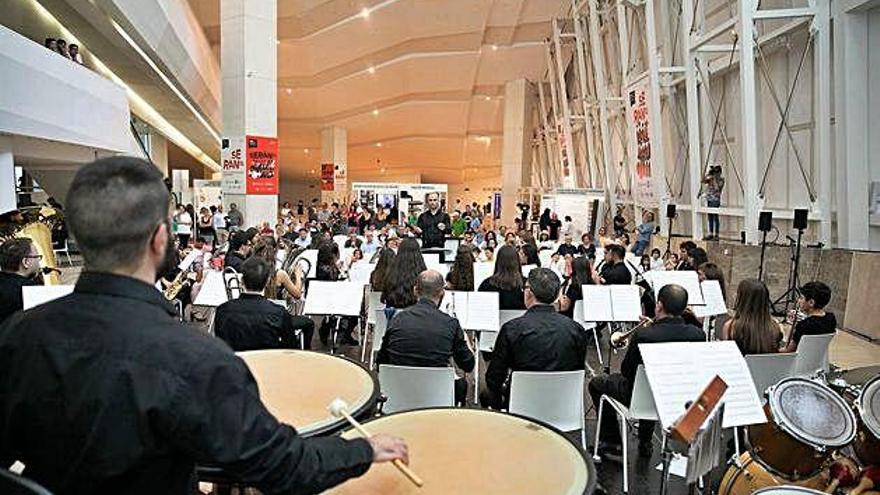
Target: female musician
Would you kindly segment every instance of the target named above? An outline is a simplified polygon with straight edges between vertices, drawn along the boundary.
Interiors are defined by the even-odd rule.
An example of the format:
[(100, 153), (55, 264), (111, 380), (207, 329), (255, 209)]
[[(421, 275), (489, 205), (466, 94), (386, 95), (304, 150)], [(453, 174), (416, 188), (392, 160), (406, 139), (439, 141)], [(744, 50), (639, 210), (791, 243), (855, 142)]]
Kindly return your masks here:
[(573, 319), (575, 302), (583, 299), (582, 290), (582, 285), (591, 285), (594, 283), (592, 279), (592, 267), (588, 258), (579, 256), (572, 261), (572, 274), (562, 291), (562, 295), (559, 300), (559, 312)]
[(775, 353), (779, 348), (782, 337), (782, 332), (777, 322), (771, 317), (769, 292), (764, 283), (756, 279), (746, 279), (739, 284), (734, 309), (734, 316), (725, 323), (723, 329), (723, 335), (726, 340), (735, 340), (743, 355), (752, 354)]
[[(700, 282), (707, 280), (714, 280), (718, 281), (725, 301), (727, 302), (725, 277), (723, 271), (716, 264), (707, 262), (698, 267), (698, 274)], [(714, 338), (719, 340), (723, 339), (722, 330), (729, 318), (729, 314), (722, 314), (712, 317), (715, 319), (711, 323), (711, 328), (708, 330), (713, 330), (715, 334)]]
[(460, 246), (458, 250), (454, 263), (447, 276), (447, 289), (457, 291), (474, 291), (474, 261), (473, 250), (468, 246)]
[(387, 273), (382, 295), (382, 301), (386, 304), (386, 308), (391, 308), (389, 319), (397, 309), (405, 308), (416, 303), (418, 299), (414, 290), (418, 275), (427, 268), (418, 243), (414, 238), (406, 238), (401, 241), (396, 258)]
[(520, 247), (519, 251), (520, 261), (522, 265), (534, 265), (540, 267), (541, 265), (537, 249), (533, 244), (525, 243)]
[(519, 257), (515, 248), (505, 244), (497, 253), (493, 275), (482, 282), (478, 290), (484, 292), (499, 292), (499, 309), (525, 309), (523, 290), (524, 286), (522, 272)]
[[(277, 269), (274, 275), (270, 276), (264, 292), (265, 297), (272, 299), (292, 299), (297, 300), (301, 299), (303, 292), (304, 276), (299, 267), (297, 265), (292, 275), (281, 269)], [(252, 256), (257, 256), (269, 262), (275, 267), (278, 248), (276, 240), (270, 236), (260, 236), (255, 241)], [(285, 298), (285, 291), (287, 295)]]
[(378, 292), (383, 292), (384, 290), (387, 273), (390, 267), (393, 263), (396, 255), (393, 249), (386, 247), (380, 250), (378, 256), (378, 260), (370, 278), (371, 290)]
[[(324, 240), (319, 244), (318, 249), (316, 273), (316, 280), (323, 281), (336, 281), (340, 280), (342, 273), (340, 266), (338, 245), (331, 240)], [(340, 335), (342, 335), (342, 343), (346, 345), (357, 345), (358, 341), (351, 335), (351, 331), (355, 331), (357, 324), (357, 318), (351, 317), (342, 317), (340, 324)], [(331, 319), (325, 319), (319, 330), (319, 337), (323, 345), (327, 345), (331, 327), (336, 323), (331, 323)]]

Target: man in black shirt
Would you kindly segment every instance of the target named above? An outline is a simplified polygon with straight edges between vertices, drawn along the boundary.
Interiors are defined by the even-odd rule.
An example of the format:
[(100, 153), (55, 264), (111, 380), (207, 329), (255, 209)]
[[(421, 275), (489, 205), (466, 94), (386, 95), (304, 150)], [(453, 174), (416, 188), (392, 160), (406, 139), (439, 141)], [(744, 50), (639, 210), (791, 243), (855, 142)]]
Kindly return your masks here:
[[(621, 367), (621, 373), (604, 376), (598, 376), (589, 382), (588, 389), (594, 405), (598, 409), (601, 396), (606, 395), (626, 405), (630, 404), (632, 389), (638, 366), (643, 364), (639, 344), (671, 342), (696, 342), (705, 340), (705, 335), (701, 329), (686, 323), (681, 316), (687, 306), (687, 292), (680, 286), (671, 284), (663, 287), (659, 292), (655, 310), (657, 318), (652, 325), (635, 331), (631, 337)], [(606, 445), (600, 445), (600, 449), (607, 453), (618, 449), (621, 441), (614, 412), (610, 407), (605, 407), (603, 412), (602, 427), (599, 440)], [(654, 422), (640, 420), (638, 431), (640, 456), (649, 457), (653, 449), (652, 440)]]
[[(415, 305), (397, 312), (388, 325), (377, 359), (378, 364), (426, 367), (448, 367), (451, 359), (465, 372), (471, 372), (475, 365), (475, 358), (465, 339), (464, 333), (457, 319), (453, 318), (442, 312), (438, 308), (444, 296), (444, 279), (440, 273), (432, 270), (426, 270), (419, 275), (415, 290), (419, 300)], [(460, 404), (464, 402), (467, 392), (467, 383), (465, 378), (459, 378), (455, 384), (455, 401)]]
[(173, 245), (168, 207), (169, 195), (159, 171), (145, 160), (117, 156), (86, 165), (76, 173), (68, 194), (68, 222), (86, 262), (73, 294), (12, 316), (0, 328), (0, 464), (8, 466), (17, 459), (26, 465), (24, 474), (56, 493), (191, 494), (195, 462), (216, 466), (265, 493), (315, 494), (367, 471), (372, 462), (408, 458), (404, 442), (387, 436), (350, 440), (334, 437), (302, 439), (292, 426), (280, 424), (261, 402), (256, 383), (245, 364), (222, 341), (182, 325), (162, 294), (153, 285)]
[(632, 281), (632, 275), (625, 264), (625, 258), (626, 252), (624, 247), (617, 244), (606, 246), (604, 264), (600, 273), (593, 272), (593, 278), (596, 283), (602, 285), (629, 285)]
[(572, 244), (572, 238), (571, 234), (566, 234), (564, 237), (564, 242), (559, 245), (557, 252), (562, 258), (568, 255), (576, 256), (578, 253), (578, 248)]
[(512, 371), (571, 371), (584, 369), (587, 343), (586, 335), (582, 327), (571, 319), (556, 312), (553, 306), (560, 290), (560, 281), (552, 270), (545, 268), (536, 268), (531, 271), (525, 288), (526, 314), (503, 325), (496, 340), (492, 358), (486, 373), (486, 391), (480, 394), (481, 405), (499, 409), (505, 407), (508, 400), (508, 378)]
[(418, 218), (415, 229), (417, 234), (421, 235), (422, 243), (422, 248), (444, 248), (445, 234), (451, 228), (451, 223), (449, 215), (441, 210), (440, 204), (439, 193), (433, 192), (426, 195), (426, 201), (428, 206), (428, 210), (424, 211)]
[(228, 301), (217, 308), (215, 319), (215, 335), (225, 341), (235, 352), (260, 349), (283, 348), (300, 348), (299, 340), (295, 336), (297, 329), (302, 331), (305, 348), (309, 348), (314, 329), (314, 322), (309, 318), (302, 316), (293, 316), (284, 308), (270, 301), (263, 295), (263, 291), (274, 268), (268, 261), (258, 257), (250, 257), (241, 266), (243, 290), (240, 298)]
[(825, 311), (825, 307), (831, 300), (831, 290), (826, 284), (816, 281), (812, 281), (805, 284), (799, 289), (800, 295), (798, 301), (798, 307), (807, 316), (795, 324), (788, 343), (780, 352), (795, 352), (803, 335), (819, 335), (832, 334), (836, 332), (836, 316), (831, 312)]
[(0, 288), (0, 323), (17, 311), (23, 308), (22, 287), (36, 285), (34, 277), (40, 269), (40, 256), (32, 242), (29, 238), (15, 238), (6, 241), (0, 247)]
[(549, 239), (553, 241), (558, 241), (559, 237), (559, 231), (562, 225), (562, 223), (559, 219), (556, 213), (552, 213), (549, 221), (547, 227), (549, 230)]
[(250, 254), (252, 247), (252, 241), (255, 236), (251, 231), (237, 231), (230, 236), (229, 249), (225, 257), (224, 266), (233, 268), (237, 271), (241, 271), (241, 265)]

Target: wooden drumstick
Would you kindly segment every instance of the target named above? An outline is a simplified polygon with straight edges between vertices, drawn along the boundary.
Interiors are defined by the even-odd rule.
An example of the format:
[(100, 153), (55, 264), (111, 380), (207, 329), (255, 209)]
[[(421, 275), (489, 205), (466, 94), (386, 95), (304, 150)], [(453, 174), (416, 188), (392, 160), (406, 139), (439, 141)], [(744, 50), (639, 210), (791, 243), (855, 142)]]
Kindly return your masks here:
[(843, 456), (834, 461), (830, 468), (831, 481), (824, 493), (834, 493), (839, 486), (849, 486), (856, 483), (859, 472), (859, 468), (853, 460), (847, 457)]
[[(367, 431), (363, 426), (348, 413), (348, 405), (344, 400), (337, 398), (330, 404), (329, 409), (333, 416), (345, 418), (364, 438), (369, 438), (373, 435)], [(420, 488), (424, 485), (424, 481), (403, 462), (399, 459), (395, 459), (391, 462), (396, 468), (414, 484)]]

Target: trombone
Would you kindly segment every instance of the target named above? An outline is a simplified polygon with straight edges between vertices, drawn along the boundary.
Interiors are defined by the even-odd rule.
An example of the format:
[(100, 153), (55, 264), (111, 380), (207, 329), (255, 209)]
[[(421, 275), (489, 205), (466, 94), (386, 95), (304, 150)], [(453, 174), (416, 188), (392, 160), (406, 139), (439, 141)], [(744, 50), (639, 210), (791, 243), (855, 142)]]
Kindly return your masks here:
[(625, 331), (617, 331), (612, 333), (610, 337), (610, 345), (612, 349), (620, 349), (625, 347), (628, 345), (630, 336), (637, 330), (643, 327), (655, 323), (652, 319), (646, 316), (641, 316), (642, 321), (634, 327)]

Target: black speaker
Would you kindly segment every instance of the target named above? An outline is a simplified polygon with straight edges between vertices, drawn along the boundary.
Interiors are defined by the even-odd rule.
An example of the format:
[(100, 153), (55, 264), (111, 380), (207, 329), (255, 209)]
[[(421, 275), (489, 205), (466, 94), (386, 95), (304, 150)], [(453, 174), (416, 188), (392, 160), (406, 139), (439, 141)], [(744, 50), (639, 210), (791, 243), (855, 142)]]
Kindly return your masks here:
[(668, 204), (667, 206), (666, 213), (666, 217), (669, 218), (675, 218), (676, 214), (676, 205), (674, 204)]
[(759, 222), (758, 227), (759, 231), (764, 232), (769, 232), (772, 228), (772, 211), (761, 211), (759, 214)]
[(793, 228), (799, 230), (803, 230), (807, 229), (808, 223), (808, 209), (795, 209), (794, 212)]

